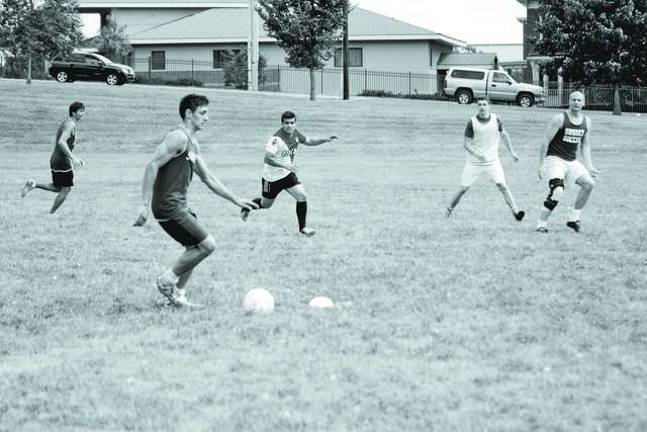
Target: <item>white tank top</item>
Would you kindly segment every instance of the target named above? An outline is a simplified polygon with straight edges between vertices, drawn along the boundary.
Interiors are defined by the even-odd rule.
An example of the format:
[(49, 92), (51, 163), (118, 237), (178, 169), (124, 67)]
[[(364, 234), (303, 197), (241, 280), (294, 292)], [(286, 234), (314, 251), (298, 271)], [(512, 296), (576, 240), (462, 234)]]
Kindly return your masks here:
[(499, 124), (497, 120), (496, 114), (490, 113), (490, 117), (488, 123), (483, 123), (475, 116), (471, 117), (472, 126), (474, 133), (472, 140), (473, 147), (483, 153), (486, 158), (485, 162), (481, 161), (468, 152), (467, 160), (473, 163), (490, 163), (496, 161), (498, 158), (498, 146), (500, 135), (498, 128)]

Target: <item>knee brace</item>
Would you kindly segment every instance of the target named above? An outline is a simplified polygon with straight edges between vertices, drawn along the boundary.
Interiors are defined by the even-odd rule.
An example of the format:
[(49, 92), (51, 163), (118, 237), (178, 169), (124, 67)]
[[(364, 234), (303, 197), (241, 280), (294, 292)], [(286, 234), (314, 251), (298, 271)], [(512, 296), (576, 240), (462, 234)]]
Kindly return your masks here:
[(563, 193), (564, 189), (564, 180), (559, 178), (549, 179), (549, 187), (550, 191), (544, 203), (544, 205), (548, 210), (552, 211), (557, 205)]

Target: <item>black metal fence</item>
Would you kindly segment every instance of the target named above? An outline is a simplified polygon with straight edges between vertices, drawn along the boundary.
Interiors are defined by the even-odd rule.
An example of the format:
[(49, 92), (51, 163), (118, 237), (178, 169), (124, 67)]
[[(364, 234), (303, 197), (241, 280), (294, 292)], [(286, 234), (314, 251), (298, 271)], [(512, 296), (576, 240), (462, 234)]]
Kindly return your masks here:
[[(579, 86), (568, 84), (562, 85), (557, 82), (549, 82), (548, 87), (545, 93), (546, 99), (545, 107), (567, 107), (570, 93), (577, 90), (583, 92), (585, 96), (586, 109), (593, 110), (603, 110), (608, 111), (613, 110), (614, 100), (614, 87), (609, 85), (601, 85)], [(643, 87), (637, 87), (621, 86), (619, 89), (621, 110), (624, 112), (634, 112), (638, 113), (647, 112), (647, 88)]]

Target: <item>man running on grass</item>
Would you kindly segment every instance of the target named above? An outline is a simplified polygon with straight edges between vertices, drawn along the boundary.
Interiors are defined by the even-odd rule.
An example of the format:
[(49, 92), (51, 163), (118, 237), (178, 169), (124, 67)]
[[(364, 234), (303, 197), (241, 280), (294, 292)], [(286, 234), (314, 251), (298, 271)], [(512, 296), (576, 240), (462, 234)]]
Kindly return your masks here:
[(143, 200), (135, 226), (142, 226), (146, 223), (151, 205), (154, 216), (162, 228), (174, 239), (186, 248), (184, 252), (170, 268), (157, 278), (157, 288), (173, 306), (196, 306), (187, 300), (185, 288), (194, 268), (203, 260), (216, 250), (215, 238), (205, 230), (187, 204), (187, 192), (194, 172), (216, 194), (247, 210), (256, 208), (256, 204), (236, 196), (226, 188), (216, 176), (212, 174), (201, 155), (199, 144), (195, 136), (198, 131), (204, 128), (208, 120), (208, 99), (203, 95), (189, 94), (180, 101), (179, 111), (182, 121), (178, 126), (166, 134), (145, 170), (142, 187)]
[(37, 183), (33, 180), (27, 180), (21, 190), (21, 197), (25, 197), (29, 192), (36, 188), (56, 193), (57, 194), (50, 210), (50, 214), (55, 213), (57, 209), (61, 206), (66, 199), (74, 184), (74, 169), (84, 166), (84, 161), (72, 153), (77, 139), (76, 128), (78, 123), (84, 117), (85, 108), (82, 102), (73, 102), (68, 108), (69, 116), (60, 125), (57, 132), (55, 144), (50, 160), (50, 165), (52, 178), (52, 182), (48, 184), (41, 183)]
[[(545, 139), (540, 150), (538, 174), (540, 179), (544, 178), (548, 179), (549, 192), (538, 220), (536, 232), (547, 233), (547, 222), (553, 210), (557, 205), (564, 191), (565, 183), (575, 182), (580, 188), (573, 209), (570, 214), (566, 225), (578, 233), (581, 225), (580, 215), (594, 187), (594, 180), (599, 174), (598, 170), (594, 168), (591, 159), (590, 138), (591, 120), (581, 112), (585, 102), (584, 93), (576, 91), (569, 95), (569, 109), (565, 112), (555, 115), (548, 126)], [(577, 160), (578, 147), (581, 151), (583, 164)]]
[[(335, 135), (325, 138), (315, 139), (306, 137), (296, 129), (296, 115), (290, 111), (285, 111), (281, 117), (281, 127), (268, 141), (265, 148), (264, 165), (262, 177), (262, 197), (256, 198), (252, 201), (261, 209), (269, 209), (280, 192), (285, 190), (296, 199), (296, 211), (299, 233), (307, 237), (314, 235), (315, 230), (306, 226), (307, 206), (307, 198), (305, 189), (297, 177), (298, 168), (294, 163), (295, 152), (299, 144), (303, 144), (307, 146), (317, 146), (338, 139)], [(246, 220), (249, 215), (249, 209), (244, 208), (240, 211), (242, 219)]]

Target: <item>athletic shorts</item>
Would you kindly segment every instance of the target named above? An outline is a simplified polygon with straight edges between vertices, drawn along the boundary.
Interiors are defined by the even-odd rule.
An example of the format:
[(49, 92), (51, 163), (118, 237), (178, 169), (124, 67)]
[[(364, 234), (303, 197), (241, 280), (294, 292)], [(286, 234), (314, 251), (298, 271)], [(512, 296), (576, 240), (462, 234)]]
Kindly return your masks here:
[(475, 163), (468, 160), (465, 164), (460, 184), (465, 187), (469, 187), (484, 173), (494, 182), (497, 184), (505, 183), (505, 175), (500, 161), (497, 158), (496, 160), (488, 163)]
[(583, 175), (588, 174), (587, 170), (582, 163), (577, 160), (571, 161), (567, 161), (555, 156), (547, 156), (544, 160), (542, 167), (542, 174), (544, 178), (548, 180), (556, 178), (562, 179), (566, 182), (573, 182)]
[(70, 187), (74, 186), (73, 182), (74, 174), (73, 170), (67, 171), (56, 171), (52, 170), (52, 182), (55, 187)]
[(158, 219), (158, 222), (165, 232), (171, 236), (175, 240), (184, 246), (193, 246), (197, 245), (206, 239), (209, 233), (198, 223), (196, 214), (189, 210), (184, 210), (175, 217), (171, 219)]
[(290, 188), (301, 183), (295, 173), (291, 172), (290, 174), (283, 178), (276, 181), (267, 181), (266, 179), (262, 178), (262, 197), (269, 199), (275, 199), (278, 194), (282, 191)]

